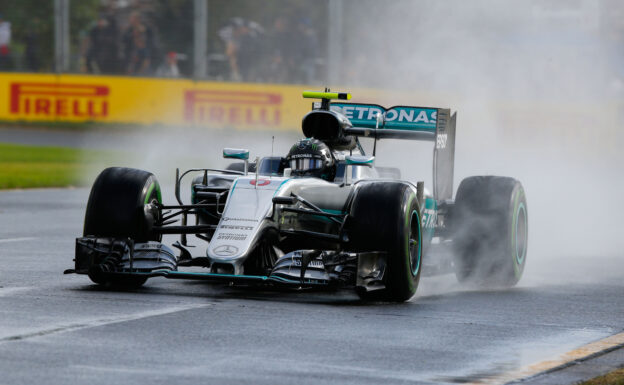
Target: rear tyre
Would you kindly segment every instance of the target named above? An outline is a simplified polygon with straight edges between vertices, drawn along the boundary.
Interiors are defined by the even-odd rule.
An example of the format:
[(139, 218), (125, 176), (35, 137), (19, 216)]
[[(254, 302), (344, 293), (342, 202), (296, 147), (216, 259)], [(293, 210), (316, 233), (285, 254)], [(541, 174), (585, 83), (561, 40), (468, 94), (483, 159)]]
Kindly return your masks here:
[[(158, 210), (150, 204), (162, 202), (160, 186), (154, 175), (146, 171), (128, 168), (114, 167), (106, 169), (100, 173), (92, 187), (87, 206), (84, 225), (84, 236), (130, 238), (136, 242), (161, 241), (161, 235), (152, 232), (153, 225), (158, 219)], [(110, 280), (94, 268), (89, 274), (92, 281), (99, 284), (111, 284), (133, 288), (140, 287), (148, 279), (141, 277), (129, 277)]]
[(381, 251), (387, 253), (386, 268), (383, 281), (385, 289), (372, 291), (358, 290), (358, 295), (364, 300), (382, 300), (400, 302), (409, 300), (415, 293), (419, 282), (421, 270), (422, 244), (420, 211), (418, 203), (416, 191), (406, 184), (385, 182), (365, 184), (359, 188), (351, 207), (349, 223), (350, 249), (354, 251)]
[(521, 278), (526, 262), (528, 239), (528, 214), (525, 192), (520, 182), (512, 178), (492, 176), (476, 176), (464, 179), (458, 189), (452, 215), (451, 224), (453, 231), (453, 250), (456, 276), (460, 282), (487, 287), (510, 287), (515, 285)]

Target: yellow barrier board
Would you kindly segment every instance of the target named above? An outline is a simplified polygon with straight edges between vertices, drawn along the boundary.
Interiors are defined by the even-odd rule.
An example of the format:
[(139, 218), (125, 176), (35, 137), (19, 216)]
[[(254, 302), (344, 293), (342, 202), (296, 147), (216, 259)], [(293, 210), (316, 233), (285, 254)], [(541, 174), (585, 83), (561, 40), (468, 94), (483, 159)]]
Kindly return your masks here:
[[(302, 117), (310, 110), (312, 100), (301, 97), (304, 90), (320, 90), (318, 86), (233, 83), (168, 79), (83, 75), (69, 75), (10, 73), (0, 73), (0, 121), (94, 122), (136, 124), (153, 124), (215, 128), (300, 130)], [(392, 91), (376, 89), (339, 89), (353, 92), (355, 102), (377, 103), (383, 105), (436, 105), (447, 108), (449, 100), (455, 100), (449, 107), (460, 108), (460, 116), (466, 116), (474, 122), (483, 120), (490, 123), (488, 130), (498, 130), (501, 139), (516, 146), (555, 142), (604, 149), (606, 144), (613, 150), (620, 147), (621, 137), (618, 133), (621, 103), (602, 104), (598, 102), (577, 106), (566, 103), (551, 103), (529, 100), (518, 102), (499, 100), (493, 103), (489, 101), (470, 101), (417, 91)], [(488, 112), (482, 117), (475, 115), (475, 109)], [(461, 131), (471, 131), (471, 126), (461, 125)]]
[(187, 80), (73, 75), (27, 74), (1, 73), (0, 81), (0, 120), (21, 121), (101, 122), (114, 123), (178, 125), (252, 129), (257, 128), (299, 129), (303, 115), (310, 110), (310, 101), (302, 98), (302, 90), (310, 88), (302, 86), (208, 82), (196, 82)]

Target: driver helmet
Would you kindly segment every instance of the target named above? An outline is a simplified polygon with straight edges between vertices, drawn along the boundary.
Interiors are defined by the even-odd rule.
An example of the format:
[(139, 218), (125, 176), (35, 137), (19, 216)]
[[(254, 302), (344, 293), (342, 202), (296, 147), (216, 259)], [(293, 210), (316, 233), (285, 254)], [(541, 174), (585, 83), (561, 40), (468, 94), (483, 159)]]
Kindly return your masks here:
[(296, 176), (312, 176), (321, 178), (331, 182), (334, 179), (336, 171), (336, 163), (330, 149), (326, 144), (319, 140), (311, 138), (302, 139), (292, 146), (287, 156), (287, 160), (291, 169), (291, 175)]

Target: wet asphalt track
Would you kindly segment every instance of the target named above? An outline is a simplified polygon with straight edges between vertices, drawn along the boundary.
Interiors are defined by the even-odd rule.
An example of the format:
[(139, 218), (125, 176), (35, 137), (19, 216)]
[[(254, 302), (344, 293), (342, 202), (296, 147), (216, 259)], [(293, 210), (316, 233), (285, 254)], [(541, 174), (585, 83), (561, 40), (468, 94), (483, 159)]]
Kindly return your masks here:
[[(0, 192), (0, 384), (46, 384), (177, 383), (315, 384), (322, 383), (366, 384), (466, 382), (487, 378), (543, 360), (623, 330), (624, 285), (615, 260), (602, 259), (599, 267), (588, 258), (539, 263), (539, 270), (529, 254), (527, 272), (519, 287), (503, 291), (463, 291), (452, 276), (422, 279), (418, 295), (406, 304), (361, 304), (353, 294), (255, 292), (194, 282), (152, 278), (143, 289), (133, 292), (102, 291), (84, 276), (62, 276), (63, 269), (72, 267), (74, 237), (80, 234), (88, 190), (82, 188)], [(585, 278), (600, 275), (599, 283)]]

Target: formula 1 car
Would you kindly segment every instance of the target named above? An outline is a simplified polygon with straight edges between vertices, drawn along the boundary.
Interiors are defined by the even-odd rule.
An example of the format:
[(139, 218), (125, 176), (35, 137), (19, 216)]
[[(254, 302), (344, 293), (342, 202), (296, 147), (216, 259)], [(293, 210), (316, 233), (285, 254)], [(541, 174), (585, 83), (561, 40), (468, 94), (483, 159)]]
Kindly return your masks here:
[[(321, 99), (302, 120), (304, 138), (293, 145), (287, 157), (271, 156), (249, 162), (249, 150), (223, 149), (223, 157), (238, 161), (224, 169), (192, 169), (181, 173), (176, 169), (175, 205), (163, 204), (159, 183), (151, 172), (126, 168), (109, 168), (102, 171), (93, 184), (86, 210), (83, 236), (76, 239), (75, 267), (65, 273), (87, 274), (94, 283), (139, 287), (150, 277), (215, 281), (235, 285), (304, 289), (354, 289), (362, 299), (406, 301), (415, 294), (421, 274), (434, 275), (454, 272), (460, 281), (490, 286), (514, 286), (520, 278), (526, 262), (528, 217), (525, 193), (520, 182), (508, 177), (476, 176), (463, 179), (452, 201), (456, 116), (449, 109), (397, 106), (387, 109), (378, 105), (349, 103), (350, 94), (330, 92), (304, 92), (304, 97)], [(431, 141), (433, 145), (433, 185), (431, 194), (421, 182), (401, 181), (399, 169), (375, 167), (376, 141), (387, 139), (407, 139)], [(207, 244), (205, 254), (193, 257), (187, 235), (194, 235)], [(183, 178), (195, 173), (191, 183), (190, 203), (183, 203), (179, 193)], [(161, 242), (163, 234), (178, 234), (181, 238), (172, 245), (177, 252)], [(364, 137), (374, 141), (372, 156), (366, 155), (360, 141)]]

